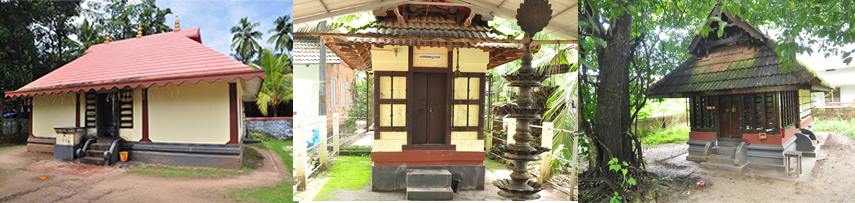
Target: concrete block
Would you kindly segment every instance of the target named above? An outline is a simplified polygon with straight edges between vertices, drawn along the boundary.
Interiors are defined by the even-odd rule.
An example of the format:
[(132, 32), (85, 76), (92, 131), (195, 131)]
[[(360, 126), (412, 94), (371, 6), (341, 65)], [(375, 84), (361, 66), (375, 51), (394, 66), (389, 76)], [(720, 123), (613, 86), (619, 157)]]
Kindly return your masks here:
[(407, 190), (406, 195), (407, 200), (412, 200), (433, 201), (438, 201), (453, 200), (453, 192), (451, 188), (412, 188)]
[(407, 189), (412, 188), (440, 188), (451, 187), (451, 182), (452, 178), (451, 173), (447, 170), (427, 170), (417, 169), (411, 171), (407, 173), (406, 178)]

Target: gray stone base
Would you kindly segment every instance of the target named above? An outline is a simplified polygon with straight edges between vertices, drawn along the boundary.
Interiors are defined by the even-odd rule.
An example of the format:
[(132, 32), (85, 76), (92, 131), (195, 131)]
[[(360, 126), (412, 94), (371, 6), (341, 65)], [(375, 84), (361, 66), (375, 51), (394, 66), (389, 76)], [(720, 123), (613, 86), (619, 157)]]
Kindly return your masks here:
[(71, 161), (74, 159), (74, 155), (75, 147), (72, 145), (54, 145), (54, 151), (53, 149), (54, 155), (54, 159), (58, 160), (67, 161)]
[(451, 172), (452, 176), (452, 180), (459, 180), (459, 190), (483, 190), (485, 181), (485, 168), (482, 164), (478, 166), (372, 166), (372, 191), (402, 191), (406, 190), (406, 175), (409, 170), (417, 169), (436, 170), (447, 170)]
[(242, 145), (211, 145), (189, 144), (148, 143), (129, 143), (129, 160), (170, 165), (207, 167), (228, 168), (240, 168), (242, 161)]

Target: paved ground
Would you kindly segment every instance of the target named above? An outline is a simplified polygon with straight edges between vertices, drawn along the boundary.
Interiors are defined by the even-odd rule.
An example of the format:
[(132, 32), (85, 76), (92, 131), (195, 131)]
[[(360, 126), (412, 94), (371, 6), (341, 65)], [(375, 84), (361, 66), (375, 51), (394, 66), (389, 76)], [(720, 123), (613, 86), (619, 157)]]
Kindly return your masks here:
[[(454, 194), (454, 201), (481, 201), (490, 200), (509, 201), (497, 194), (499, 189), (492, 184), (492, 181), (503, 178), (508, 178), (512, 171), (506, 169), (504, 170), (486, 170), (485, 190), (470, 190), (464, 191)], [(342, 190), (336, 191), (336, 197), (335, 201), (351, 200), (352, 201), (400, 201), (406, 198), (404, 192), (375, 192), (371, 191), (370, 184), (358, 190)], [(295, 194), (295, 199), (300, 200), (304, 200), (311, 199), (316, 196), (327, 179), (325, 174), (322, 174), (317, 177), (310, 179), (306, 191)], [(559, 191), (552, 188), (548, 188), (540, 192), (542, 196), (541, 201), (569, 201), (569, 194)]]
[[(665, 202), (852, 202), (855, 197), (855, 148), (855, 140), (840, 134), (818, 133), (819, 138), (824, 144), (821, 148), (817, 160), (807, 163), (812, 170), (808, 170), (799, 178), (789, 178), (780, 173), (773, 173), (752, 169), (743, 174), (720, 171), (713, 171), (700, 168), (697, 163), (685, 160), (687, 144), (673, 144), (653, 146), (645, 150), (645, 159), (649, 162), (648, 171), (663, 177), (673, 177), (677, 180), (689, 183), (681, 186), (677, 184), (664, 193), (669, 196), (661, 198)], [(708, 185), (703, 187), (692, 186), (699, 179), (704, 179)]]
[[(155, 177), (129, 173), (126, 169), (85, 165), (81, 164), (60, 162), (51, 160), (51, 156), (47, 154), (26, 153), (24, 146), (0, 152), (0, 168), (5, 172), (0, 175), (0, 202), (207, 202), (233, 202), (227, 194), (239, 188), (258, 186), (269, 186), (276, 185), (283, 178), (287, 178), (287, 172), (284, 168), (279, 157), (267, 150), (257, 149), (264, 158), (263, 166), (245, 175), (220, 178), (195, 178)], [(47, 176), (46, 181), (39, 180), (38, 176)]]

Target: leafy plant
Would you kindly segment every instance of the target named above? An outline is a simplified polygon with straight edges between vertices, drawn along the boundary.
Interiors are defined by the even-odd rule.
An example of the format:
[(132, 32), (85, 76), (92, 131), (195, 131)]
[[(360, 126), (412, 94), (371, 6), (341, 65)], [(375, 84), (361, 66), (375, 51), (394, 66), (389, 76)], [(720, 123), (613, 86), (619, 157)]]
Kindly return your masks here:
[(230, 30), (233, 35), (231, 45), (232, 50), (236, 53), (232, 54), (236, 59), (244, 63), (248, 63), (262, 51), (262, 48), (258, 42), (258, 40), (262, 37), (262, 33), (256, 30), (260, 25), (258, 22), (250, 22), (247, 17), (244, 17), (234, 26)]
[(257, 98), (256, 103), (260, 112), (264, 115), (269, 115), (269, 108), (272, 108), (273, 116), (277, 116), (277, 108), (281, 103), (292, 99), (293, 97), (292, 83), (293, 79), (293, 74), (290, 68), (291, 61), (286, 54), (275, 55), (268, 50), (264, 50), (260, 59), (257, 63), (252, 64), (253, 67), (264, 70), (265, 78)]

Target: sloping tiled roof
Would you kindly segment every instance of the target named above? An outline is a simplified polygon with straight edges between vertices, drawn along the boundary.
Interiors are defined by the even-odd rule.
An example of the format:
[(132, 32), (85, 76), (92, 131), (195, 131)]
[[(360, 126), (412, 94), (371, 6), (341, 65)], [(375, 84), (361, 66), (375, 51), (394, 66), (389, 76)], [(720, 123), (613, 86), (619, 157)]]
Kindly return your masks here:
[[(319, 38), (313, 37), (295, 37), (294, 42), (294, 47), (292, 51), (293, 61), (294, 64), (318, 64), (320, 56), (320, 46)], [(334, 64), (341, 63), (341, 59), (337, 56), (328, 48), (327, 49), (326, 60), (328, 64)]]
[(247, 80), (255, 78), (263, 78), (263, 71), (243, 64), (202, 44), (198, 28), (157, 34), (105, 43), (92, 46), (80, 57), (15, 91), (11, 91), (4, 94), (8, 97), (30, 96), (42, 94), (49, 94), (131, 87), (131, 88), (170, 84), (195, 83), (206, 81), (224, 80), (229, 81), (239, 78)]
[(397, 45), (420, 46), (434, 46), (438, 47), (447, 46), (474, 47), (497, 48), (521, 48), (517, 45), (508, 43), (482, 42), (449, 42), (441, 40), (432, 40), (431, 37), (462, 38), (485, 39), (506, 39), (495, 32), (494, 33), (490, 27), (474, 23), (469, 26), (465, 26), (451, 19), (431, 16), (408, 19), (406, 23), (399, 23), (393, 18), (380, 19), (372, 26), (356, 31), (359, 34), (376, 34), (403, 37), (399, 39), (381, 38), (353, 38), (349, 41), (360, 43), (366, 43), (378, 45)]
[(775, 51), (775, 43), (758, 31), (735, 16), (725, 13), (723, 19), (728, 20), (727, 34), (728, 38), (718, 40), (715, 33), (711, 33), (705, 38), (698, 36), (694, 39), (690, 50), (692, 57), (683, 63), (653, 85), (647, 90), (647, 94), (656, 97), (682, 97), (693, 94), (700, 94), (706, 92), (772, 87), (795, 86), (822, 90), (829, 87), (818, 77), (801, 63), (788, 66), (781, 64)]

